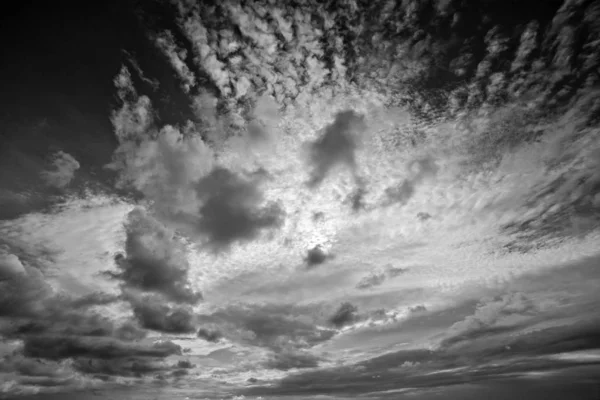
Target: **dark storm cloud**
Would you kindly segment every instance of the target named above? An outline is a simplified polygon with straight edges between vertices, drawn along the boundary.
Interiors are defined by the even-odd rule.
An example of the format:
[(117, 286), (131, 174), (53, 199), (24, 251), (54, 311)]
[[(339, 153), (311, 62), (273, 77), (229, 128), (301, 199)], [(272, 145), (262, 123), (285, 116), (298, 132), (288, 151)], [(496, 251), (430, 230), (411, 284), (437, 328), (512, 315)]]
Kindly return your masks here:
[(151, 345), (145, 345), (134, 342), (125, 342), (114, 338), (106, 337), (74, 336), (30, 336), (25, 339), (23, 351), (25, 356), (30, 357), (55, 360), (76, 357), (82, 357), (104, 359), (113, 359), (131, 357), (146, 357), (163, 358), (173, 355), (181, 355), (181, 347), (171, 342), (162, 342)]
[(190, 333), (195, 331), (195, 319), (191, 308), (184, 306), (166, 304), (159, 297), (148, 295), (143, 296), (129, 295), (125, 295), (132, 307), (135, 318), (143, 328), (166, 333)]
[(312, 268), (316, 266), (324, 263), (328, 260), (333, 258), (333, 255), (327, 253), (320, 245), (316, 245), (316, 246), (308, 250), (304, 259), (306, 263), (308, 268)]
[(315, 187), (320, 185), (333, 167), (340, 164), (344, 164), (353, 170), (356, 166), (355, 154), (358, 144), (358, 139), (357, 135), (362, 133), (366, 126), (362, 116), (350, 110), (337, 113), (333, 123), (325, 128), (323, 135), (314, 142), (310, 144), (309, 151), (309, 158), (312, 168), (311, 177), (308, 183), (309, 187)]
[(276, 369), (286, 371), (292, 369), (317, 368), (319, 365), (320, 358), (308, 353), (284, 351), (282, 352), (273, 354), (265, 364), (266, 368)]
[(329, 322), (338, 328), (351, 324), (357, 320), (358, 316), (358, 308), (354, 305), (348, 302), (343, 302), (335, 312), (329, 319)]
[(278, 227), (283, 223), (284, 213), (283, 209), (276, 203), (263, 204), (263, 196), (256, 181), (246, 180), (225, 168), (219, 167), (214, 169), (205, 177), (200, 180), (196, 187), (196, 191), (201, 203), (195, 229), (206, 236), (208, 245), (216, 251), (224, 250), (237, 241), (247, 241), (256, 238), (262, 231)]
[(126, 232), (125, 255), (118, 255), (115, 259), (119, 272), (106, 272), (108, 276), (122, 281), (125, 287), (129, 287), (144, 291), (157, 293), (174, 302), (196, 304), (203, 296), (191, 288), (188, 279), (189, 264), (186, 257), (185, 249), (175, 236), (174, 232), (168, 229), (155, 219), (147, 215), (142, 211), (137, 209), (130, 212), (125, 225)]

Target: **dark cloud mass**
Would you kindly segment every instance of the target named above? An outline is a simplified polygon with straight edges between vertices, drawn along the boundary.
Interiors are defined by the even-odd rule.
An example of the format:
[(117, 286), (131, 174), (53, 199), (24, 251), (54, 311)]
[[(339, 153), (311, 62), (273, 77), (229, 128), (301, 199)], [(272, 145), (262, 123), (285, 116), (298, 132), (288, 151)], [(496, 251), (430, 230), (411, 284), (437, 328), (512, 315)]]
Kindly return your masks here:
[(194, 315), (190, 307), (176, 305), (172, 306), (164, 303), (161, 298), (152, 295), (140, 296), (133, 296), (127, 296), (130, 303), (135, 317), (141, 326), (147, 329), (168, 333), (190, 333), (195, 331)]
[(125, 342), (112, 338), (105, 337), (73, 336), (30, 336), (25, 342), (23, 353), (27, 356), (48, 359), (60, 359), (76, 357), (85, 357), (103, 359), (111, 359), (131, 357), (148, 357), (163, 358), (172, 355), (181, 354), (181, 348), (177, 345), (171, 342), (162, 342), (151, 345), (142, 345), (134, 342), (130, 343)]
[(324, 128), (322, 136), (312, 143), (309, 148), (309, 157), (312, 168), (313, 168), (311, 177), (308, 183), (311, 188), (320, 185), (334, 166), (341, 164), (345, 165), (353, 170), (356, 168), (355, 152), (358, 145), (358, 135), (363, 133), (366, 127), (362, 116), (350, 110), (337, 113), (333, 123)]
[(174, 232), (165, 227), (158, 221), (139, 210), (134, 210), (129, 214), (125, 227), (127, 235), (125, 246), (125, 255), (119, 255), (115, 258), (116, 264), (120, 271), (116, 273), (108, 272), (109, 276), (122, 281), (125, 286), (145, 291), (162, 294), (169, 300), (180, 303), (195, 303), (202, 299), (201, 294), (192, 289), (188, 281), (188, 274), (189, 266), (183, 246), (175, 236)]
[(329, 322), (338, 328), (343, 327), (352, 323), (357, 319), (358, 308), (354, 305), (348, 302), (346, 302), (341, 304), (334, 314), (330, 317)]
[(316, 246), (308, 250), (304, 260), (305, 260), (308, 268), (312, 268), (324, 263), (329, 259), (330, 259), (334, 256), (327, 253), (320, 245), (316, 245)]
[(219, 167), (214, 169), (207, 176), (200, 180), (196, 188), (198, 197), (202, 203), (199, 209), (197, 220), (196, 229), (206, 236), (209, 246), (218, 251), (228, 248), (231, 244), (237, 241), (247, 241), (255, 238), (264, 230), (276, 228), (283, 224), (284, 210), (276, 203), (262, 205), (263, 197), (257, 186), (257, 182), (247, 181), (227, 169)]

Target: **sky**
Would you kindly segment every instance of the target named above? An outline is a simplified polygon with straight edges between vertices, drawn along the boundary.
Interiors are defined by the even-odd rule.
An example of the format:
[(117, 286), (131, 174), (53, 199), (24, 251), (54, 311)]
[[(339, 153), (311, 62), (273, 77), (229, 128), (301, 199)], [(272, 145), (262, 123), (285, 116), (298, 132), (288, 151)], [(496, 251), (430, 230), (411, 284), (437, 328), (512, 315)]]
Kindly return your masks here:
[(600, 398), (600, 293), (600, 53), (600, 1), (548, 1), (540, 4), (500, 1), (260, 1), (125, 0), (87, 5), (25, 5), (3, 19), (0, 107), (0, 399), (417, 399)]

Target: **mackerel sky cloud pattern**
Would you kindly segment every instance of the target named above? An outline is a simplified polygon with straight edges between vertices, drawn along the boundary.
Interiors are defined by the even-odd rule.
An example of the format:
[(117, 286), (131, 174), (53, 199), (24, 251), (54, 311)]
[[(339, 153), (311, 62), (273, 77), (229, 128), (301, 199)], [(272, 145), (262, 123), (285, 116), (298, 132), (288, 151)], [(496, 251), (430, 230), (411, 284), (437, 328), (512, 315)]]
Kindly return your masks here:
[(600, 199), (600, 24), (600, 1), (557, 0), (540, 3), (493, 1), (224, 1), (169, 0), (151, 3), (98, 4), (93, 15), (84, 8), (24, 10), (7, 27), (11, 65), (3, 66), (0, 162), (0, 398), (15, 399), (308, 399), (497, 398), (594, 398), (598, 376)]

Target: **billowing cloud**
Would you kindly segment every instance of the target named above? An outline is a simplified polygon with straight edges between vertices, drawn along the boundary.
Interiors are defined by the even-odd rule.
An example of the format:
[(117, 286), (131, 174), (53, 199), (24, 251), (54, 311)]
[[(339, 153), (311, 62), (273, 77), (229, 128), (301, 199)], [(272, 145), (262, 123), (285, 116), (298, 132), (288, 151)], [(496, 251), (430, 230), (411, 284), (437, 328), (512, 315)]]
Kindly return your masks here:
[(195, 229), (207, 237), (207, 244), (217, 251), (228, 247), (236, 241), (247, 241), (255, 238), (264, 230), (276, 228), (283, 224), (284, 210), (276, 203), (263, 204), (263, 196), (255, 182), (245, 180), (225, 168), (216, 168), (200, 181), (196, 188), (198, 197), (202, 204), (199, 209)]
[(148, 329), (156, 331), (175, 334), (190, 333), (195, 331), (194, 316), (192, 309), (184, 306), (165, 304), (163, 300), (157, 296), (147, 295), (143, 296), (129, 295), (125, 295), (131, 305), (135, 317), (142, 327)]
[(42, 171), (41, 175), (46, 184), (58, 188), (62, 188), (68, 185), (74, 177), (75, 173), (80, 167), (79, 162), (71, 155), (62, 151), (59, 151), (52, 156), (52, 169), (50, 170)]
[(334, 166), (340, 165), (344, 165), (354, 171), (356, 167), (356, 161), (355, 152), (358, 145), (359, 135), (366, 129), (366, 125), (362, 116), (350, 110), (337, 113), (332, 124), (325, 127), (322, 136), (310, 144), (309, 149), (309, 160), (312, 168), (311, 177), (308, 183), (311, 188), (320, 185)]
[(115, 259), (118, 272), (106, 272), (108, 276), (122, 281), (124, 286), (142, 291), (160, 294), (169, 300), (179, 303), (188, 303), (193, 304), (202, 299), (202, 295), (192, 288), (188, 279), (189, 264), (187, 258), (186, 250), (176, 237), (174, 232), (163, 225), (158, 221), (145, 213), (140, 208), (129, 213), (125, 226), (126, 234), (125, 255), (118, 255)]

